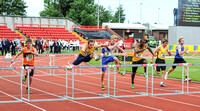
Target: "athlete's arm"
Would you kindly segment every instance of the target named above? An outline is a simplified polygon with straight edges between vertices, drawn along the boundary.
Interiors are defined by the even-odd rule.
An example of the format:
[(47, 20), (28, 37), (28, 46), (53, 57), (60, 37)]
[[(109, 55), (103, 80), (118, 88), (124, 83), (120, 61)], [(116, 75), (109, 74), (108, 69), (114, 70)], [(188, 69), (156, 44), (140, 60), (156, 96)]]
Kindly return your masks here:
[(147, 47), (146, 47), (143, 49), (139, 50), (138, 45), (136, 45), (134, 49), (136, 53), (139, 53), (147, 49)]
[(12, 63), (14, 63), (15, 59), (24, 52), (24, 49), (22, 49), (14, 58), (11, 62)]
[(161, 46), (159, 46), (154, 50), (153, 54), (154, 52), (154, 55), (160, 50)]
[(82, 47), (81, 51), (85, 53), (86, 52), (86, 48), (87, 48), (85, 43)]
[(35, 55), (38, 56), (39, 55), (36, 49), (34, 47), (34, 52), (31, 53)]
[(169, 55), (170, 57), (171, 55), (171, 53), (168, 47), (166, 48), (168, 48), (167, 51)]
[(152, 50), (149, 46), (145, 45), (148, 50), (150, 51), (153, 56), (154, 56), (154, 54)]
[(179, 44), (177, 47), (179, 54), (180, 55), (184, 54), (184, 52), (185, 54), (188, 49), (188, 47), (185, 47), (187, 48), (183, 51), (181, 51), (181, 46)]
[(154, 57), (159, 50), (160, 50), (161, 46), (158, 46), (153, 53), (154, 53), (154, 56), (152, 56), (151, 64), (153, 64)]
[(118, 45), (117, 47), (121, 52), (125, 54), (126, 57), (128, 57), (127, 53), (120, 47)]
[(103, 47), (107, 47), (109, 45), (107, 44), (102, 44), (98, 45), (93, 46), (96, 48)]
[(119, 42), (117, 42), (112, 46), (108, 46), (109, 49), (112, 49), (116, 47), (117, 45), (118, 47)]

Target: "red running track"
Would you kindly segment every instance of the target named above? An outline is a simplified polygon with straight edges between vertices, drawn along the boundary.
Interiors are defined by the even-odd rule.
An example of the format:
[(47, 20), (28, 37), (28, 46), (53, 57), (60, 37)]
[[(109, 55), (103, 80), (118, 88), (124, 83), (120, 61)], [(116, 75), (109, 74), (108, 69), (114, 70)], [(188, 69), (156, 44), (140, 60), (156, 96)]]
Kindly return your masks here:
[[(74, 111), (79, 111), (110, 110), (114, 110), (139, 111), (162, 110), (166, 111), (171, 110), (171, 111), (175, 110), (188, 111), (200, 111), (200, 100), (199, 102), (200, 94), (198, 93), (196, 94), (169, 95), (161, 96), (152, 96), (120, 98), (107, 98), (99, 99), (77, 100), (54, 101), (38, 102), (27, 102), (25, 101), (17, 103), (4, 103), (0, 104), (0, 110), (5, 111), (28, 111), (26, 110), (35, 111), (39, 110), (56, 111), (67, 111), (65, 110)], [(31, 95), (31, 99), (55, 99), (59, 96), (64, 96), (66, 92), (65, 91), (65, 75), (56, 75), (54, 76), (34, 76), (33, 82), (31, 88), (32, 93)], [(94, 72), (100, 72), (100, 69), (95, 68), (91, 68), (87, 69), (81, 69), (82, 75), (75, 75), (75, 97), (87, 97), (92, 96), (97, 97), (101, 94), (106, 94), (108, 88), (104, 91), (101, 90), (100, 86), (100, 74), (94, 74)], [(131, 75), (127, 74), (124, 76), (117, 75), (116, 90), (116, 95), (139, 95), (135, 92), (145, 92), (145, 87), (146, 82), (144, 77), (140, 75), (136, 75), (135, 84), (135, 89), (130, 89), (130, 76)], [(9, 100), (15, 100), (13, 97), (20, 98), (20, 77), (1, 77), (0, 80), (1, 87), (0, 88), (0, 101)], [(163, 88), (159, 87), (160, 78), (154, 78), (154, 93), (158, 94), (161, 93), (170, 93), (175, 90), (181, 90), (181, 82), (174, 80), (167, 80), (166, 83), (169, 87)], [(68, 65), (72, 63), (75, 57), (60, 57), (56, 59), (56, 65)], [(35, 66), (45, 66), (49, 65), (49, 58), (45, 57), (37, 57), (36, 60)], [(200, 85), (197, 83), (190, 83), (190, 91), (200, 91)], [(15, 75), (19, 74), (19, 70), (12, 71), (1, 71), (0, 75)], [(43, 68), (42, 70), (35, 70), (35, 75), (45, 75), (51, 71)], [(69, 74), (68, 89), (68, 96), (71, 96), (71, 80), (72, 76)], [(110, 76), (110, 94), (113, 94), (113, 73)], [(54, 74), (63, 74), (66, 72), (62, 69), (56, 69)], [(10, 66), (10, 62), (1, 62), (0, 67)], [(27, 98), (27, 94), (25, 91), (25, 86), (23, 86), (23, 97)], [(149, 87), (148, 92), (151, 93), (151, 78), (149, 78)], [(20, 61), (11, 65), (13, 66), (17, 66), (21, 65)], [(105, 77), (105, 84), (107, 87), (107, 74)], [(80, 69), (76, 71), (80, 74)], [(183, 89), (186, 91), (186, 88)], [(69, 73), (72, 71), (68, 71)], [(85, 63), (82, 64), (85, 65)]]

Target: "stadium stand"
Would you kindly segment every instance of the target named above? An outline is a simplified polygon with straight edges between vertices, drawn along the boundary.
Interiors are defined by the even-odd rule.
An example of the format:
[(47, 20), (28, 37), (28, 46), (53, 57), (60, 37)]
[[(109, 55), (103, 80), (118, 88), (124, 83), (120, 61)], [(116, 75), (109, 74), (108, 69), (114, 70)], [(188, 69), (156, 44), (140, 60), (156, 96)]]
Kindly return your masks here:
[(13, 32), (10, 28), (7, 28), (7, 24), (5, 23), (0, 23), (0, 36), (1, 40), (3, 38), (8, 38), (8, 40), (11, 40), (18, 37), (20, 38), (24, 37), (19, 35), (21, 34), (17, 34), (14, 30)]

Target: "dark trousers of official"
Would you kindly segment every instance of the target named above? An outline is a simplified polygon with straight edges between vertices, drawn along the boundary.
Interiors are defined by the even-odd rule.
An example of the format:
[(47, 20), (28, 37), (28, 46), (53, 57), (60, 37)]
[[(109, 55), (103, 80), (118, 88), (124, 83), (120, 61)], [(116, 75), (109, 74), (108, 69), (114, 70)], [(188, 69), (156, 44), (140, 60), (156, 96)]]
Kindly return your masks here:
[(52, 49), (53, 51), (53, 46), (50, 46), (50, 53), (54, 53), (53, 52)]
[(58, 46), (54, 47), (54, 54), (57, 53), (58, 53), (58, 47), (56, 47)]
[(42, 46), (40, 46), (39, 49), (39, 54), (43, 53)]
[(61, 47), (58, 47), (58, 53), (61, 53)]
[(15, 47), (11, 49), (12, 55), (16, 55), (16, 52)]
[(10, 53), (10, 48), (8, 47), (6, 47), (6, 54), (9, 53)]
[(4, 54), (5, 51), (5, 55), (7, 53), (6, 48), (7, 47), (2, 47), (1, 53), (2, 51), (2, 57)]

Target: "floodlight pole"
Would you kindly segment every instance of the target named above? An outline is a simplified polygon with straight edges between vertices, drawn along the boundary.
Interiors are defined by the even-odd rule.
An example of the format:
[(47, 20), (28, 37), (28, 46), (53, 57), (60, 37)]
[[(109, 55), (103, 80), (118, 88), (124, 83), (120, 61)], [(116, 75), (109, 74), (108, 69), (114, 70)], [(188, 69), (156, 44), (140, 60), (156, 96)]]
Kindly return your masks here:
[(99, 0), (98, 1), (98, 18), (97, 23), (99, 29)]
[(120, 0), (119, 1), (119, 24), (120, 22)]
[(140, 3), (140, 24), (142, 24), (142, 3)]

